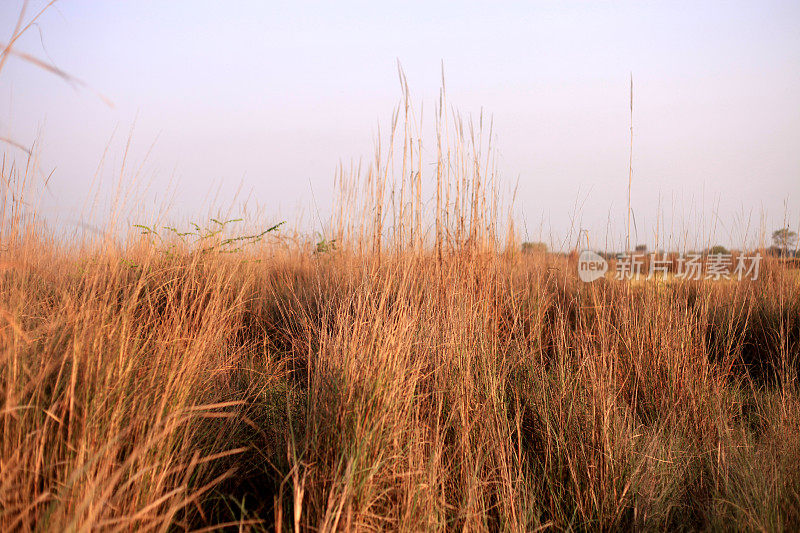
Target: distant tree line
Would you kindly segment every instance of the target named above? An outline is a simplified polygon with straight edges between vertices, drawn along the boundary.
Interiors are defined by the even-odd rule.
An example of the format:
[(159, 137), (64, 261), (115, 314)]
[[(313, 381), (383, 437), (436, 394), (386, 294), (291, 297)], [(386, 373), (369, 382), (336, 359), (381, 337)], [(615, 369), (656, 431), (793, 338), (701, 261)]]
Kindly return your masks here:
[[(800, 258), (800, 250), (798, 250), (798, 233), (786, 227), (777, 230), (772, 233), (773, 245), (766, 249), (766, 253), (772, 256), (781, 257), (791, 257)], [(536, 241), (534, 242), (522, 242), (521, 249), (523, 253), (548, 253), (548, 248), (547, 243)], [(730, 254), (729, 249), (721, 245), (714, 245), (698, 253), (705, 255), (725, 255)], [(648, 251), (646, 244), (640, 244), (635, 246), (634, 253), (641, 254), (646, 254)], [(618, 254), (614, 252), (598, 252), (598, 254), (607, 259), (614, 259)], [(663, 253), (663, 250), (657, 253)]]

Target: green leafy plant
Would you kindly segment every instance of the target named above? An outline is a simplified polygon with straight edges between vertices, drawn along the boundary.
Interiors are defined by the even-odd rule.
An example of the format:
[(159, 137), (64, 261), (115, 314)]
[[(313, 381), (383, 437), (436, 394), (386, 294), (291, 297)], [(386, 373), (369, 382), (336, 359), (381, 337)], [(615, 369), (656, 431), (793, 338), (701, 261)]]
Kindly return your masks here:
[[(280, 222), (258, 233), (240, 235), (225, 237), (226, 231), (231, 225), (244, 221), (240, 218), (221, 220), (212, 217), (207, 225), (202, 226), (194, 222), (190, 222), (191, 229), (181, 230), (173, 226), (161, 226), (167, 235), (171, 235), (192, 252), (198, 252), (202, 254), (213, 253), (238, 253), (242, 251), (248, 246), (261, 242), (267, 234), (277, 231), (286, 221)], [(133, 227), (140, 229), (142, 235), (147, 236), (152, 244), (162, 246), (160, 251), (167, 256), (175, 256), (178, 252), (177, 243), (167, 241), (158, 230), (156, 225), (134, 224)]]
[(333, 239), (328, 240), (321, 236), (320, 240), (316, 243), (314, 253), (319, 254), (329, 253), (337, 249), (337, 240)]

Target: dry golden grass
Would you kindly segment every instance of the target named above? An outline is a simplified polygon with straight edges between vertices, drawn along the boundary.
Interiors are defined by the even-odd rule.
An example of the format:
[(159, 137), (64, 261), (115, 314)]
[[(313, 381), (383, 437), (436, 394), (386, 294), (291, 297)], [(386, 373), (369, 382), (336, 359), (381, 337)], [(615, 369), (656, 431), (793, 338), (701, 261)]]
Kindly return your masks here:
[[(25, 213), (24, 195), (33, 165), (3, 165), (0, 255), (0, 530), (95, 530), (498, 530), (734, 529), (776, 531), (800, 528), (800, 395), (797, 378), (800, 349), (800, 284), (784, 268), (766, 263), (758, 280), (726, 284), (683, 282), (666, 284), (580, 283), (569, 260), (555, 255), (519, 254), (511, 225), (500, 243), (492, 155), (481, 151), (480, 126), (446, 118), (444, 96), (438, 110), (434, 201), (424, 202), (422, 152), (407, 95), (396, 115), (404, 118), (399, 182), (391, 177), (392, 149), (363, 174), (340, 172), (342, 197), (330, 239), (316, 245), (246, 239), (226, 242), (224, 233), (193, 240), (132, 238), (121, 243), (57, 240)], [(237, 243), (250, 244), (234, 254), (224, 251)]]
[(2, 314), (2, 474), (0, 478), (0, 523), (4, 530), (195, 528), (227, 523), (260, 529), (505, 529), (728, 528), (779, 530), (799, 526), (800, 399), (796, 382), (800, 304), (800, 289), (775, 270), (756, 282), (734, 284), (676, 284), (665, 291), (613, 282), (585, 285), (541, 259), (500, 254), (400, 255), (381, 258), (293, 252), (244, 263), (240, 255), (165, 256), (144, 245), (122, 252), (137, 268), (104, 251), (71, 254), (30, 237), (5, 240), (0, 295)]

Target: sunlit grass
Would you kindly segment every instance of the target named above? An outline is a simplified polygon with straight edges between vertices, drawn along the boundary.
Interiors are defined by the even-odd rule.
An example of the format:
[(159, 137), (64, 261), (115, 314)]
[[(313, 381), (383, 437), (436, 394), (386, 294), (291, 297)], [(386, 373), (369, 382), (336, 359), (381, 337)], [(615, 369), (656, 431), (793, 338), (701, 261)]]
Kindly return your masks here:
[(241, 233), (228, 218), (189, 228), (142, 223), (117, 239), (63, 241), (36, 222), (24, 199), (28, 165), (3, 166), (0, 238), (0, 528), (5, 531), (172, 530), (510, 530), (791, 530), (800, 528), (800, 286), (797, 272), (766, 260), (758, 279), (730, 282), (578, 280), (574, 262), (551, 253), (521, 254), (510, 215), (504, 225), (494, 182), (493, 155), (481, 150), (480, 134), (437, 108), (437, 162), (432, 168), (433, 199), (422, 195), (422, 144), (410, 125), (408, 97), (395, 115), (407, 117), (394, 157), (377, 154), (375, 168), (338, 175), (341, 199), (326, 236), (287, 240), (273, 221)]

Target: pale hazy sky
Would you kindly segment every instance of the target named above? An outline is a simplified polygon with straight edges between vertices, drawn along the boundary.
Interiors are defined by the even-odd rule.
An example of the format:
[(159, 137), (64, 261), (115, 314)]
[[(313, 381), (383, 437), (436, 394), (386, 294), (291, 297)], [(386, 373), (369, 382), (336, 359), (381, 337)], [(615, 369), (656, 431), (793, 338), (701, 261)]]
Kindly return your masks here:
[[(666, 213), (667, 233), (718, 214), (715, 242), (736, 243), (748, 216), (757, 228), (764, 212), (768, 231), (780, 226), (786, 212), (795, 227), (800, 217), (800, 4), (796, 2), (439, 2), (304, 2), (117, 0), (60, 0), (19, 43), (19, 48), (46, 60), (89, 84), (90, 89), (72, 88), (56, 77), (12, 57), (0, 75), (0, 134), (28, 145), (40, 137), (43, 170), (55, 170), (44, 205), (67, 221), (83, 205), (102, 154), (114, 134), (101, 178), (106, 191), (115, 184), (127, 135), (134, 129), (130, 163), (143, 164), (141, 182), (150, 185), (141, 205), (163, 202), (167, 190), (178, 190), (173, 202), (174, 216), (195, 216), (218, 193), (219, 204), (229, 202), (239, 188), (271, 218), (314, 210), (310, 188), (324, 217), (332, 201), (334, 169), (340, 160), (371, 159), (378, 122), (386, 128), (400, 96), (395, 61), (403, 63), (414, 99), (433, 111), (444, 61), (449, 101), (467, 116), (483, 110), (493, 116), (501, 174), (508, 190), (519, 180), (516, 216), (531, 240), (564, 239), (577, 203), (579, 226), (590, 229), (591, 244), (602, 247), (609, 217), (613, 239), (624, 232), (629, 142), (629, 73), (635, 80), (633, 202), (640, 242), (652, 243), (658, 202)], [(15, 0), (0, 1), (0, 36), (10, 37), (21, 3)], [(94, 90), (114, 101), (114, 109), (107, 107)], [(45, 2), (31, 1), (30, 15)], [(0, 146), (10, 157), (15, 149)]]

